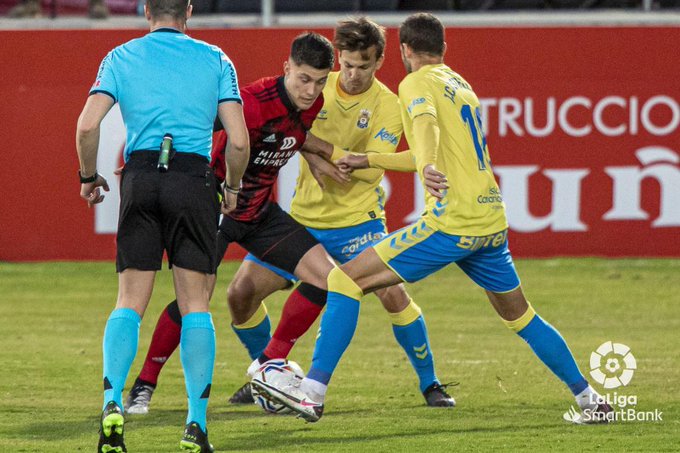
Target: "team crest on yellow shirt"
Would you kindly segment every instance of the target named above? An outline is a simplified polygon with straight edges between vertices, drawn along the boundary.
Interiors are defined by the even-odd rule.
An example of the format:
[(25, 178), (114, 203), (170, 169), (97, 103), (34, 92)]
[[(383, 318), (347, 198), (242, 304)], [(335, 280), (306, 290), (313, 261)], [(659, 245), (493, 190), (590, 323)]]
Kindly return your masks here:
[(367, 128), (368, 126), (371, 113), (370, 111), (366, 109), (362, 109), (360, 112), (359, 118), (356, 124), (358, 128), (363, 129)]

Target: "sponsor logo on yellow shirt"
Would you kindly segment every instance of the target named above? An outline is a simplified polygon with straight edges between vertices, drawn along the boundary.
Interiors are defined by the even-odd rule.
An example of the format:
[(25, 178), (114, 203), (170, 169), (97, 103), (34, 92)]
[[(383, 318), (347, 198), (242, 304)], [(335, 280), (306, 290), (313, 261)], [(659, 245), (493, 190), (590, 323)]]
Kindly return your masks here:
[(384, 128), (383, 128), (373, 137), (376, 138), (380, 138), (381, 141), (386, 141), (394, 145), (397, 145), (398, 143), (396, 135), (389, 132)]

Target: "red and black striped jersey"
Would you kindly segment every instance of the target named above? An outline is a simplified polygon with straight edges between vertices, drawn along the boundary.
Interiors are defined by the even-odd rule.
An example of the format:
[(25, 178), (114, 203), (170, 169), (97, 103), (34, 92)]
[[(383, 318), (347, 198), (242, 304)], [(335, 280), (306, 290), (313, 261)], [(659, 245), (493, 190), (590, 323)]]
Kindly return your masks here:
[[(236, 220), (247, 222), (257, 221), (266, 208), (273, 199), (273, 191), (280, 169), (303, 145), (306, 135), (323, 104), (323, 95), (319, 97), (309, 110), (299, 111), (288, 97), (284, 84), (284, 76), (264, 78), (241, 88), (245, 120), (249, 132), (250, 144), (250, 159), (242, 179), (242, 186), (238, 198), (237, 207), (228, 215)], [(224, 180), (226, 170), (224, 151), (227, 138), (225, 131), (220, 131), (213, 137), (212, 164), (216, 175), (220, 182)]]

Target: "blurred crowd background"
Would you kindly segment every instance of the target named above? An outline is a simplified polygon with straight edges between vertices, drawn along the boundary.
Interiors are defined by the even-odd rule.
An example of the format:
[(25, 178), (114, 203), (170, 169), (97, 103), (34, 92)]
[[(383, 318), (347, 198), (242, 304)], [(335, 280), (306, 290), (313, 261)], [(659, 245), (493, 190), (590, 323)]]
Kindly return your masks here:
[[(595, 10), (599, 9), (680, 10), (680, 0), (321, 0), (273, 0), (266, 2), (259, 0), (193, 0), (194, 14), (244, 14), (261, 13), (263, 6), (267, 3), (277, 13), (294, 13), (298, 14), (328, 12), (338, 13), (347, 12), (379, 12), (383, 13), (418, 10), (441, 11), (474, 11), (551, 10)], [(104, 19), (112, 15), (140, 15), (144, 0), (0, 0), (0, 15), (16, 18), (28, 18), (45, 16), (72, 15), (85, 14), (94, 19)]]

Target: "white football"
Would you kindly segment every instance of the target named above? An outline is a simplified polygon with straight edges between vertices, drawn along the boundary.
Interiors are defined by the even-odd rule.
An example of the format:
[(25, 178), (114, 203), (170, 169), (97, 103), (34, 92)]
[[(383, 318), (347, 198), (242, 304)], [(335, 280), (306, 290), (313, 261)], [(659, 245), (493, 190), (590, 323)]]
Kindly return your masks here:
[[(296, 362), (285, 359), (273, 359), (264, 363), (258, 368), (253, 377), (265, 383), (274, 380), (279, 380), (283, 377), (287, 379), (296, 379), (300, 380), (304, 378), (304, 372), (300, 366)], [(251, 384), (251, 392), (255, 403), (262, 408), (265, 412), (273, 414), (286, 414), (291, 413), (291, 410), (283, 404), (268, 399), (266, 395), (261, 393)]]

